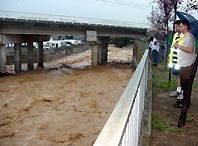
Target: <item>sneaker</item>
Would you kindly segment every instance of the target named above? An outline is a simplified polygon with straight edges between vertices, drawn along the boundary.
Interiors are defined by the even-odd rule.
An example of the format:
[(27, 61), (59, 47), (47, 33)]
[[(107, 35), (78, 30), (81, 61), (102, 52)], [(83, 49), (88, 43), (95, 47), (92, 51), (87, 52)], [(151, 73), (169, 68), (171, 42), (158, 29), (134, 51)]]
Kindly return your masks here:
[(176, 104), (182, 104), (183, 102), (183, 100), (181, 99), (177, 99), (176, 102)]
[(176, 103), (174, 106), (178, 108), (182, 108), (183, 106), (183, 104), (181, 103)]
[(169, 96), (172, 97), (177, 97), (182, 93), (180, 92), (174, 91), (170, 93)]
[(183, 91), (181, 95), (181, 93), (177, 96), (177, 100), (178, 99), (182, 100), (183, 98)]

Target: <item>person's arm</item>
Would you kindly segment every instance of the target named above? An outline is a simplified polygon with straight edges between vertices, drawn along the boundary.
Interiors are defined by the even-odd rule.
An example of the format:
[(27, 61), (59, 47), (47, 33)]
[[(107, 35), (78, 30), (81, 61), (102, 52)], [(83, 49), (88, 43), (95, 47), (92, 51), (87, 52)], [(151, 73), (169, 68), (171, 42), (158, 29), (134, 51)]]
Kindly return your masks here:
[(185, 47), (183, 43), (179, 45), (177, 41), (174, 45), (174, 46), (179, 49), (185, 52), (189, 53), (193, 53), (194, 49), (194, 39), (192, 37), (188, 36), (185, 41)]
[(182, 46), (178, 46), (177, 48), (183, 51), (188, 53), (192, 53), (193, 51), (193, 47), (188, 47)]

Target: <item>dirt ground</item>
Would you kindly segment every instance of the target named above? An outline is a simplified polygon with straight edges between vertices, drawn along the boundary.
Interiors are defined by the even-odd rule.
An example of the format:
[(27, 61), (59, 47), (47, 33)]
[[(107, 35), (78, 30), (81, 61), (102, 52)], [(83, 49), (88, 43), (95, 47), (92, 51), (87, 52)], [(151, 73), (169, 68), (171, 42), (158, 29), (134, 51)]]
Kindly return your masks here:
[[(0, 146), (91, 146), (100, 132), (131, 77), (133, 72), (129, 66), (132, 56), (132, 48), (125, 48), (121, 50), (117, 48), (109, 47), (109, 64), (103, 66), (93, 67), (91, 65), (91, 51), (89, 50), (79, 54), (75, 54), (56, 61), (45, 63), (45, 69), (37, 69), (33, 71), (25, 71), (21, 73), (0, 78)], [(26, 70), (24, 66), (22, 70)]]
[[(190, 109), (188, 111), (186, 126), (182, 128), (177, 128), (177, 125), (181, 109), (179, 108), (174, 107), (174, 106), (176, 99), (175, 97), (169, 97), (169, 95), (170, 91), (160, 92), (156, 91), (158, 90), (153, 89), (153, 103), (152, 101), (153, 107), (153, 113), (156, 113), (160, 118), (161, 119), (169, 124), (174, 130), (161, 131), (159, 130), (152, 130), (151, 145), (152, 146), (198, 146), (198, 90), (197, 88), (193, 88), (192, 92)], [(168, 72), (167, 74), (161, 74), (162, 76), (167, 77)], [(194, 83), (198, 82), (197, 78), (197, 74)], [(160, 67), (155, 67), (154, 70), (159, 68)]]

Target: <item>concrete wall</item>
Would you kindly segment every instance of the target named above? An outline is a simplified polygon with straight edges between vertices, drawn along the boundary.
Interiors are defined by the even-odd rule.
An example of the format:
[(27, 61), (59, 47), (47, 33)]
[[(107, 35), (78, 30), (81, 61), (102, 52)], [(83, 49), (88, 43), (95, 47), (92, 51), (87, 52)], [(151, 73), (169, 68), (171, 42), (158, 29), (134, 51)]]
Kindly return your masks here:
[[(88, 49), (89, 49), (89, 45), (86, 43), (82, 43), (82, 44), (75, 46), (68, 47), (62, 48), (64, 47), (60, 48), (56, 48), (48, 50), (44, 50), (44, 62), (46, 62), (59, 59), (66, 56), (73, 54), (79, 53)], [(14, 53), (12, 52), (10, 53), (8, 53), (6, 57), (7, 60), (7, 64), (14, 64)], [(21, 56), (21, 61), (22, 63), (26, 63), (28, 62), (27, 53), (22, 51), (23, 52)], [(34, 62), (38, 62), (38, 51), (34, 51)]]

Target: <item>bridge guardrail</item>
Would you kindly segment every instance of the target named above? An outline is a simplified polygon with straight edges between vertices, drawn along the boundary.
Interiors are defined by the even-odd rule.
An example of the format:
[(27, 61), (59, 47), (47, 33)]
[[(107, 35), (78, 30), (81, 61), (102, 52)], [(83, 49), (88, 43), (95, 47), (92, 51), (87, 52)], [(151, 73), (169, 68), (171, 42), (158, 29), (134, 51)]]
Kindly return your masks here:
[(115, 20), (105, 19), (93, 18), (87, 17), (69, 16), (62, 15), (50, 14), (34, 13), (26, 12), (10, 11), (0, 10), (0, 17), (4, 18), (21, 19), (28, 20), (45, 21), (61, 22), (68, 23), (75, 23), (86, 24), (103, 25), (119, 26), (128, 27), (148, 28), (150, 27), (149, 24), (145, 23), (134, 22), (124, 21)]
[(141, 60), (134, 73), (127, 86), (112, 113), (101, 132), (95, 142), (93, 146), (138, 146), (139, 142), (140, 131), (141, 127), (141, 123), (144, 109), (144, 100), (146, 95), (147, 87), (148, 65), (148, 50), (146, 50)]

